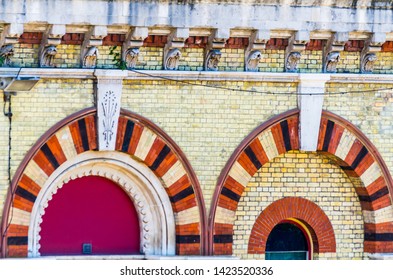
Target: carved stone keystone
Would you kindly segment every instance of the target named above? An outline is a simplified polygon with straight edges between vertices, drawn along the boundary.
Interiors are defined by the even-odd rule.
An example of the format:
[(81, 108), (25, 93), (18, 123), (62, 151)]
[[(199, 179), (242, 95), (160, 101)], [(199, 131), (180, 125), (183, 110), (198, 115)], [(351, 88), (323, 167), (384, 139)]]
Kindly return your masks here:
[(96, 70), (95, 74), (97, 78), (96, 95), (97, 117), (97, 129), (98, 149), (101, 151), (110, 151), (115, 150), (118, 122), (120, 113), (121, 103), (122, 83), (122, 79), (127, 75), (127, 71), (113, 70)]

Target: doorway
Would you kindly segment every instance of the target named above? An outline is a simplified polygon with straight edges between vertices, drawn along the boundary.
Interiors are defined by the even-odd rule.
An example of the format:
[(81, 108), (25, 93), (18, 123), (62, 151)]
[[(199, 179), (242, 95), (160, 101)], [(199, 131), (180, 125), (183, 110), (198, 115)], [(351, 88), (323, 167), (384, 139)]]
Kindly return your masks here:
[(81, 255), (86, 254), (99, 255), (140, 254), (140, 232), (138, 214), (130, 198), (123, 189), (109, 179), (97, 176), (87, 176), (72, 180), (65, 184), (57, 192), (49, 202), (42, 219), (40, 235), (40, 252), (41, 256), (56, 255)]
[(305, 230), (302, 225), (292, 220), (285, 220), (276, 225), (271, 232), (268, 237), (266, 245), (266, 251), (265, 260), (306, 260), (311, 259), (311, 245), (309, 235)]

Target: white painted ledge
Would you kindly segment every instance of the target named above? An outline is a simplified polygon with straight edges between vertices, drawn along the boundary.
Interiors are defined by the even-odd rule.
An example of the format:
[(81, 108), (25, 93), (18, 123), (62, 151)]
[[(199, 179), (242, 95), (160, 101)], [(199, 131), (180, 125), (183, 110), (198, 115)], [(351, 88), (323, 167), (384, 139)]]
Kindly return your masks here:
[(369, 256), (370, 260), (393, 260), (393, 253), (389, 253), (381, 254), (377, 253), (379, 254), (370, 254)]
[[(142, 70), (137, 70), (138, 73), (131, 71), (127, 71), (111, 69), (109, 75), (116, 75), (126, 80), (163, 80), (159, 77), (188, 81), (244, 81), (267, 82), (276, 82), (299, 83), (300, 79), (305, 79), (308, 77), (323, 77), (327, 73), (313, 73), (255, 72), (240, 72), (186, 71)], [(110, 70), (105, 69), (53, 68), (5, 68), (0, 68), (0, 78), (7, 77), (16, 77), (20, 69), (19, 76), (36, 76), (45, 79), (95, 79), (103, 73)], [(393, 84), (393, 74), (339, 74), (330, 74), (330, 79), (326, 82), (345, 83), (374, 83)]]

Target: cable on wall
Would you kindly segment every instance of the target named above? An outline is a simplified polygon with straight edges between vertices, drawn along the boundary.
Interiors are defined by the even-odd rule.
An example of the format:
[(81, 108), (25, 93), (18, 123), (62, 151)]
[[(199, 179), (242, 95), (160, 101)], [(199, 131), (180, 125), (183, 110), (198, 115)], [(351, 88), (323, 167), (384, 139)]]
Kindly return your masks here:
[(379, 91), (388, 91), (393, 90), (393, 87), (364, 90), (347, 91), (328, 93), (323, 93), (317, 92), (313, 93), (287, 92), (269, 91), (247, 90), (248, 89), (235, 88), (220, 86), (206, 84), (190, 82), (171, 78), (163, 76), (156, 75), (140, 71), (132, 69), (128, 70), (137, 74), (147, 76), (152, 78), (164, 80), (192, 86), (199, 86), (201, 87), (217, 89), (230, 91), (241, 92), (253, 93), (269, 95), (311, 95), (309, 96), (319, 95), (330, 96), (334, 95), (357, 94), (361, 93), (362, 94)]

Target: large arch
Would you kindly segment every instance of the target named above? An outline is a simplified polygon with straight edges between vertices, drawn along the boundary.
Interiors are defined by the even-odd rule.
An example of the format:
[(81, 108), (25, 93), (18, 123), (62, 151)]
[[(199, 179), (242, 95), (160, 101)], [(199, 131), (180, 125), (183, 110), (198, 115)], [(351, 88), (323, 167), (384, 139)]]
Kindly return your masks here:
[[(69, 178), (82, 175), (69, 173), (71, 169), (77, 169), (87, 157), (89, 162), (96, 166), (101, 162), (106, 163), (105, 167), (112, 180), (122, 180), (122, 176), (116, 177), (120, 164), (127, 176), (135, 175), (142, 166), (146, 168), (144, 176), (150, 181), (155, 181), (162, 186), (164, 193), (160, 192), (160, 199), (167, 200), (173, 213), (176, 253), (180, 255), (196, 255), (205, 254), (206, 248), (205, 238), (206, 214), (200, 186), (192, 167), (181, 150), (169, 136), (157, 126), (141, 116), (125, 110), (121, 110), (116, 140), (116, 151), (111, 155), (98, 150), (96, 130), (96, 108), (88, 108), (69, 116), (54, 126), (38, 140), (25, 157), (14, 176), (11, 187), (8, 192), (2, 218), (2, 253), (2, 257), (28, 257), (29, 236), (30, 226), (35, 217), (32, 215), (35, 208), (39, 209), (40, 203), (35, 204), (43, 194), (59, 187)], [(132, 160), (138, 166), (137, 171), (130, 171), (126, 165)], [(60, 173), (65, 176), (60, 183), (55, 183)], [(113, 162), (120, 158), (120, 162)], [(69, 169), (63, 170), (66, 165)], [(122, 189), (127, 189), (125, 184)]]
[[(328, 156), (338, 164), (354, 183), (362, 207), (365, 226), (364, 252), (377, 253), (393, 252), (393, 213), (392, 202), (393, 182), (386, 165), (375, 147), (359, 129), (344, 119), (327, 111), (323, 111), (318, 142), (318, 151)], [(209, 226), (212, 230), (209, 237), (210, 242), (209, 253), (223, 255), (232, 254), (233, 224), (238, 203), (247, 184), (257, 171), (263, 165), (278, 156), (291, 150), (299, 150), (299, 135), (298, 131), (299, 117), (299, 109), (294, 109), (273, 118), (259, 126), (247, 137), (242, 142), (235, 151), (220, 174), (212, 202), (210, 214)]]

